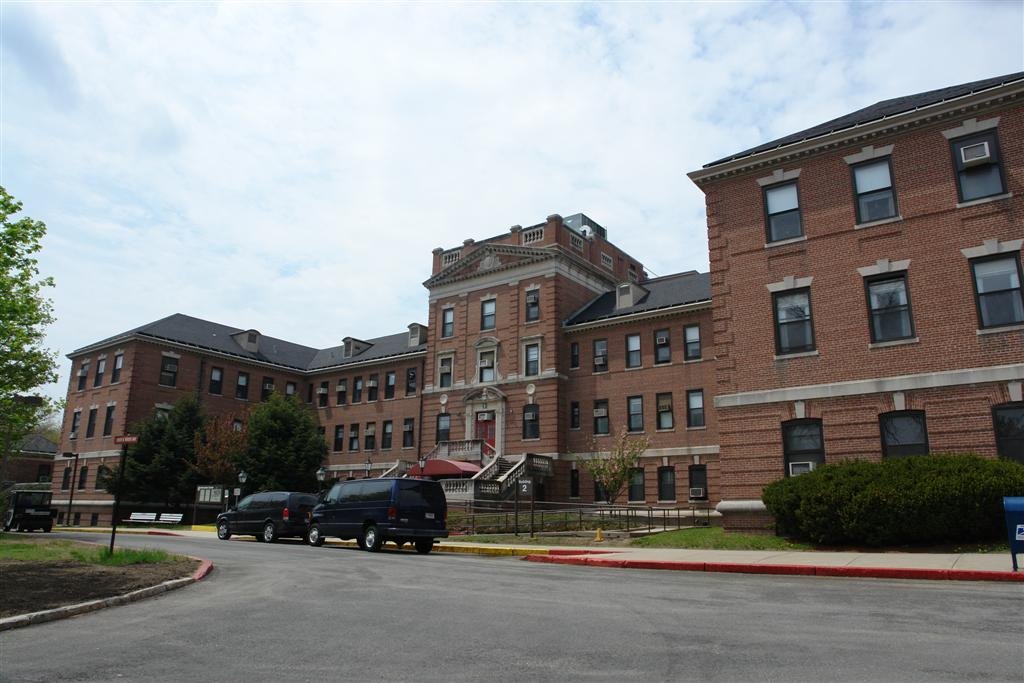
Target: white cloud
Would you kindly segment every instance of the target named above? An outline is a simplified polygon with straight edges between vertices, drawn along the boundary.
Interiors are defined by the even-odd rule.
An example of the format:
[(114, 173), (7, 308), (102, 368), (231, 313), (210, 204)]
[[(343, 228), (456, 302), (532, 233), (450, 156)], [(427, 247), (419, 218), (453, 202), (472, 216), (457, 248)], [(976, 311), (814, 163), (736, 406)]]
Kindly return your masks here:
[(4, 5), (4, 155), (0, 181), (49, 227), (41, 268), (58, 279), (54, 297), (59, 320), (48, 339), (61, 353), (177, 311), (315, 346), (333, 345), (346, 334), (369, 337), (403, 330), (408, 321), (424, 321), (431, 249), (541, 221), (549, 213), (583, 211), (609, 228), (610, 236), (658, 274), (708, 267), (702, 195), (683, 175), (701, 164), (890, 97), (1019, 70), (1023, 65), (1020, 3), (757, 4), (744, 3), (616, 4), (64, 4)]

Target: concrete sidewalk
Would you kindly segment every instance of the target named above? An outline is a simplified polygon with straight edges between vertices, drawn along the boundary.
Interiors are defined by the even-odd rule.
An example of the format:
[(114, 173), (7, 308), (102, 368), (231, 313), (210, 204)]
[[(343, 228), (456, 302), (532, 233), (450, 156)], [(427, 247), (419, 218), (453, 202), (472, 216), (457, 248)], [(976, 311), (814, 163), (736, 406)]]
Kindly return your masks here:
[[(438, 542), (433, 549), (438, 552), (501, 556), (522, 556), (526, 561), (611, 568), (818, 576), (839, 576), (869, 578), (902, 578), (936, 580), (1007, 581), (1024, 582), (1024, 571), (1014, 573), (1009, 553), (941, 553), (793, 551), (757, 551), (612, 547), (540, 546), (529, 544), (500, 544), (459, 542), (456, 537)], [(213, 527), (191, 529), (129, 528), (118, 528), (118, 534), (170, 535), (211, 538), (217, 537)], [(61, 527), (61, 531), (109, 533), (109, 528), (93, 528)], [(329, 545), (355, 547), (354, 541), (328, 540)], [(251, 538), (246, 536), (237, 539), (247, 541)]]

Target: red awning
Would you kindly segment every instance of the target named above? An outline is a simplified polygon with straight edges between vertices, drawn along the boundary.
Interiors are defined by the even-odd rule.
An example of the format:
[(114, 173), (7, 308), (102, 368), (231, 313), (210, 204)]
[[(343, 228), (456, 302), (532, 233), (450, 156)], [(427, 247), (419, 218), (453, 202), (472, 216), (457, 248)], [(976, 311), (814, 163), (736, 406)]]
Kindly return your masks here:
[(408, 471), (408, 476), (446, 477), (455, 478), (469, 477), (480, 471), (480, 466), (466, 461), (439, 459), (427, 459), (423, 474), (421, 474), (418, 464), (411, 467)]

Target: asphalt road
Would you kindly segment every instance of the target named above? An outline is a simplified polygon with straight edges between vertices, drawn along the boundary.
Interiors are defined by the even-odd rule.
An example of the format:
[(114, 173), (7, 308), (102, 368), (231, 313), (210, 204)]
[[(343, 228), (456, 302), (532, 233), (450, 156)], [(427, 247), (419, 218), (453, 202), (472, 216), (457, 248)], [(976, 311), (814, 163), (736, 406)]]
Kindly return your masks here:
[[(949, 680), (1024, 681), (1024, 587), (1018, 584), (866, 580), (605, 569), (527, 563), (517, 559), (438, 554), (368, 553), (353, 549), (184, 538), (123, 536), (124, 545), (158, 547), (213, 559), (217, 569), (203, 582), (147, 601), (0, 634), (0, 677), (3, 681), (118, 680), (152, 681), (339, 680), (370, 681), (467, 680), (821, 681), (826, 680)], [(61, 534), (96, 541), (92, 534)]]

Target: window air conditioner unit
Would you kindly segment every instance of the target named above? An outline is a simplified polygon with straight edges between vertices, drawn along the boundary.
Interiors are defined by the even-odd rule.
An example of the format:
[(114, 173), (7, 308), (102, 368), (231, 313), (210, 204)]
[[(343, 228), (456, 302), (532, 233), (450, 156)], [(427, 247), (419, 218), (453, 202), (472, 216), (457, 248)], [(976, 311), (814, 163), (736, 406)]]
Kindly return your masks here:
[(403, 431), (410, 432), (414, 429), (412, 424), (406, 424), (404, 425), (403, 426)]
[(605, 365), (607, 362), (607, 356), (603, 355), (599, 355), (594, 357), (594, 365)]
[(789, 465), (789, 472), (790, 476), (795, 476), (807, 473), (815, 469), (815, 463), (811, 460), (806, 462), (791, 462)]
[(365, 435), (375, 435), (375, 426), (373, 425), (368, 425), (365, 431)]
[(663, 400), (659, 401), (657, 406), (658, 410), (672, 410), (672, 404), (671, 400)]
[(656, 343), (659, 345), (664, 345), (668, 343), (668, 337), (666, 336), (658, 336), (656, 339)]
[(990, 162), (992, 158), (991, 152), (988, 141), (983, 141), (960, 147), (960, 151), (961, 161), (964, 166), (971, 166)]
[(372, 380), (372, 379), (367, 381), (367, 387), (370, 388), (375, 388), (379, 385), (377, 380)]
[(325, 387), (321, 387), (317, 389), (317, 394), (327, 394), (329, 390)]
[(537, 418), (537, 414), (533, 412), (527, 412), (524, 416), (526, 420), (531, 421), (535, 421)]
[(480, 362), (480, 367), (491, 367), (493, 362), (489, 359), (481, 359)]
[(529, 292), (526, 296), (527, 303), (535, 304), (539, 302), (539, 294), (536, 292)]
[(69, 437), (70, 439), (74, 439), (77, 438), (77, 431), (72, 431), (71, 433), (70, 431)]
[(600, 418), (607, 417), (607, 408), (598, 408), (593, 410), (593, 416)]
[(337, 385), (337, 390), (342, 391), (346, 390), (347, 388), (347, 382), (343, 381), (339, 381)]
[(273, 390), (274, 388), (274, 384), (272, 383), (265, 383), (263, 386), (264, 389), (269, 390)]
[(705, 496), (705, 489), (700, 487), (693, 487), (689, 489), (689, 498), (693, 499), (704, 498)]

